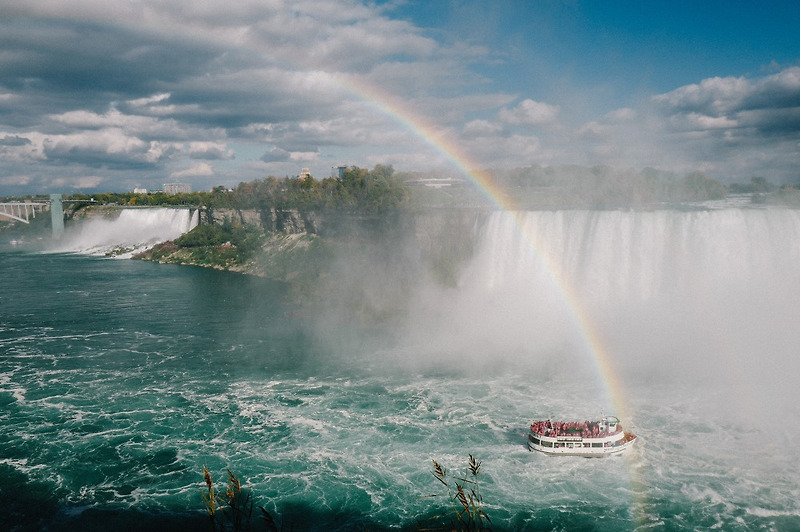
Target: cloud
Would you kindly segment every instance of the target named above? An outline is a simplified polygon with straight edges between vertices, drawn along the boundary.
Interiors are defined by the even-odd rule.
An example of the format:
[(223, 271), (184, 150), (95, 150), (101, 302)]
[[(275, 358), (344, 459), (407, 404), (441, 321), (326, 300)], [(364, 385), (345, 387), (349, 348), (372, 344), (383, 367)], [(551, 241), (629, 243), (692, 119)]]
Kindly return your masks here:
[(637, 118), (638, 114), (636, 110), (632, 108), (628, 107), (618, 108), (607, 113), (604, 117), (606, 119), (613, 122), (625, 122), (633, 120)]
[(591, 121), (579, 127), (577, 131), (577, 136), (582, 138), (601, 139), (607, 138), (613, 130), (613, 127), (609, 124), (603, 124), (597, 121)]
[(52, 180), (52, 185), (61, 188), (66, 187), (78, 189), (92, 189), (98, 187), (106, 181), (106, 178), (99, 176), (80, 176), (76, 177), (59, 177)]
[[(80, 176), (106, 176), (97, 185), (126, 190), (135, 185), (158, 186), (175, 173), (208, 171), (215, 160), (214, 176), (227, 185), (268, 175), (293, 175), (301, 164), (317, 175), (327, 174), (332, 165), (390, 163), (400, 170), (442, 168), (449, 159), (440, 152), (443, 144), (455, 146), (483, 168), (549, 164), (608, 164), (709, 169), (719, 177), (749, 179), (750, 172), (787, 180), (797, 176), (788, 161), (797, 160), (800, 125), (800, 67), (775, 68), (760, 76), (710, 77), (634, 101), (597, 106), (584, 102), (587, 89), (570, 87), (567, 76), (553, 82), (566, 90), (543, 93), (539, 60), (516, 64), (527, 49), (509, 50), (444, 26), (413, 24), (401, 2), (364, 2), (357, 0), (266, 0), (216, 1), (97, 0), (0, 2), (0, 176), (27, 176), (28, 184), (46, 189), (53, 175), (67, 176), (75, 183), (92, 183)], [(517, 73), (531, 84), (522, 91), (503, 80)], [(186, 178), (210, 176), (199, 172)]]
[(667, 93), (654, 96), (653, 100), (662, 112), (677, 129), (688, 127), (694, 131), (737, 127), (744, 123), (749, 127), (754, 127), (762, 131), (783, 131), (797, 136), (797, 110), (800, 106), (800, 67), (790, 67), (780, 72), (755, 80), (744, 77), (710, 78), (695, 84), (688, 85)]
[(110, 129), (123, 131), (130, 136), (136, 136), (147, 139), (176, 139), (186, 135), (175, 120), (165, 120), (152, 117), (122, 113), (114, 107), (108, 111), (101, 114), (86, 110), (69, 111), (58, 115), (52, 115), (48, 117), (53, 123), (74, 130), (93, 130)]
[(8, 186), (22, 186), (30, 184), (34, 180), (28, 175), (11, 175), (7, 176), (0, 176), (0, 184)]
[(16, 147), (29, 145), (31, 144), (31, 140), (27, 138), (19, 136), (13, 135), (15, 136), (9, 135), (0, 138), (0, 146)]
[(180, 145), (156, 141), (145, 141), (137, 137), (129, 135), (120, 128), (104, 128), (99, 130), (88, 130), (72, 134), (48, 136), (42, 140), (42, 152), (48, 160), (64, 163), (81, 163), (89, 166), (110, 165), (119, 167), (130, 166), (152, 165), (180, 150)]
[(290, 160), (290, 152), (276, 147), (274, 147), (260, 157), (260, 161), (269, 163), (272, 162), (281, 162)]
[(486, 120), (481, 119), (479, 120), (474, 120), (465, 124), (462, 133), (465, 137), (479, 137), (494, 136), (500, 134), (503, 130), (502, 125)]
[(505, 123), (517, 125), (540, 125), (555, 122), (560, 110), (559, 106), (535, 101), (531, 99), (525, 99), (512, 109), (503, 108), (498, 114), (498, 118)]
[(714, 115), (729, 112), (740, 107), (745, 95), (751, 90), (751, 84), (747, 79), (731, 77), (723, 78), (716, 77), (706, 79), (697, 84), (692, 84), (678, 88), (668, 93), (655, 96), (653, 100), (673, 112), (688, 113), (693, 112), (708, 115)]
[(224, 160), (233, 159), (235, 156), (234, 150), (227, 148), (226, 144), (218, 142), (205, 142), (195, 141), (188, 144), (188, 154), (191, 159)]
[(170, 178), (182, 179), (187, 177), (210, 176), (214, 175), (214, 168), (208, 163), (202, 162), (204, 163), (199, 163), (189, 168), (179, 171), (171, 172)]

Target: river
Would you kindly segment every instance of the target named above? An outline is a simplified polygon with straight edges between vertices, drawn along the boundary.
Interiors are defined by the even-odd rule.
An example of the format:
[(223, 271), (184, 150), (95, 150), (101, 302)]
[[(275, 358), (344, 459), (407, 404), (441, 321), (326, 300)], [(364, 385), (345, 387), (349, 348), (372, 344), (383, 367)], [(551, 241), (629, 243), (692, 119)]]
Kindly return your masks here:
[[(201, 493), (204, 465), (221, 484), (229, 467), (285, 530), (412, 530), (455, 521), (444, 488), (431, 473), (433, 459), (458, 476), (464, 473), (469, 453), (481, 461), (480, 494), (494, 530), (800, 530), (800, 468), (793, 445), (800, 437), (797, 348), (800, 326), (800, 219), (796, 211), (723, 209), (706, 211), (497, 213), (476, 230), (477, 249), (456, 287), (418, 286), (411, 298), (411, 311), (395, 333), (366, 342), (330, 341), (330, 326), (315, 327), (316, 315), (287, 301), (285, 285), (232, 273), (70, 253), (40, 253), (9, 246), (0, 247), (0, 500), (0, 528), (17, 530), (210, 530)], [(603, 459), (552, 458), (526, 450), (524, 434), (534, 418), (592, 419), (604, 414), (619, 414), (626, 429), (640, 435), (636, 447), (622, 456)]]

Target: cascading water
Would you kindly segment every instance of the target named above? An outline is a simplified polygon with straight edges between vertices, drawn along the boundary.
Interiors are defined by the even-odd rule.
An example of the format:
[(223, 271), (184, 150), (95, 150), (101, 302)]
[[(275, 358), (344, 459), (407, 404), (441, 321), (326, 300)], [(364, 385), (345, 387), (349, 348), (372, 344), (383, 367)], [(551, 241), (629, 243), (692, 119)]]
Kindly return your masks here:
[[(475, 258), (464, 271), (457, 290), (446, 292), (426, 290), (411, 328), (432, 351), (454, 351), (485, 368), (509, 363), (557, 372), (569, 371), (585, 379), (597, 371), (591, 350), (605, 349), (615, 372), (689, 381), (726, 382), (746, 393), (731, 392), (729, 408), (742, 408), (771, 419), (769, 401), (753, 404), (752, 396), (777, 400), (792, 389), (787, 375), (777, 367), (800, 369), (794, 353), (800, 342), (800, 238), (800, 211), (788, 209), (723, 209), (690, 211), (664, 210), (648, 212), (616, 211), (575, 211), (495, 212), (478, 232)], [(586, 339), (591, 326), (596, 338)]]
[[(175, 268), (142, 261), (110, 261), (71, 254), (39, 255), (0, 250), (3, 304), (0, 309), (0, 484), (9, 529), (87, 530), (124, 528), (128, 522), (150, 529), (203, 529), (209, 525), (202, 496), (204, 464), (220, 480), (230, 467), (285, 530), (415, 530), (428, 524), (439, 529), (456, 520), (446, 494), (430, 472), (432, 458), (459, 476), (468, 453), (482, 461), (480, 489), (494, 530), (797, 530), (800, 526), (800, 469), (792, 444), (800, 435), (797, 390), (800, 303), (800, 216), (790, 209), (615, 212), (565, 211), (492, 214), (477, 228), (473, 255), (454, 288), (419, 280), (408, 323), (379, 350), (374, 342), (343, 349), (310, 331), (314, 317), (284, 306), (285, 285), (203, 268)], [(552, 458), (526, 450), (524, 433), (532, 419), (591, 419), (611, 411), (601, 398), (608, 384), (595, 373), (596, 350), (601, 342), (626, 399), (623, 426), (639, 435), (636, 445), (622, 456), (597, 460)], [(594, 327), (600, 342), (585, 342), (587, 324)]]
[(652, 212), (579, 211), (496, 213), (481, 233), (478, 256), (462, 279), (460, 288), (474, 297), (497, 299), (496, 294), (506, 292), (522, 293), (531, 310), (542, 305), (541, 296), (553, 297), (552, 290), (567, 291), (575, 304), (597, 312), (600, 317), (643, 305), (670, 303), (682, 305), (684, 313), (690, 306), (723, 305), (733, 297), (748, 296), (755, 300), (785, 299), (786, 291), (796, 292), (800, 278), (800, 211), (785, 209), (762, 210), (729, 209), (716, 211), (680, 212), (667, 210)]
[(54, 252), (72, 252), (95, 255), (112, 255), (118, 258), (128, 258), (136, 252), (140, 252), (160, 242), (174, 239), (195, 227), (199, 220), (199, 210), (167, 208), (139, 208), (135, 209), (120, 209), (117, 217), (112, 219), (100, 218), (82, 220), (71, 227), (67, 226), (66, 232), (50, 250)]

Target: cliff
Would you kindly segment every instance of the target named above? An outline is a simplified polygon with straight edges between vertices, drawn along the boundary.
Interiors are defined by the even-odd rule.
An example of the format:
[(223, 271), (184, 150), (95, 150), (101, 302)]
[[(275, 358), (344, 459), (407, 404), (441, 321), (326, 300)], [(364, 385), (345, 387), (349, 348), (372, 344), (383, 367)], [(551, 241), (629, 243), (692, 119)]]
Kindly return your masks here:
[[(485, 211), (450, 209), (396, 213), (382, 217), (336, 213), (270, 212), (265, 216), (256, 211), (220, 210), (204, 213), (199, 227), (178, 239), (160, 244), (135, 258), (166, 263), (203, 266), (258, 276), (287, 283), (295, 301), (314, 301), (320, 309), (329, 305), (348, 309), (346, 313), (364, 323), (382, 322), (403, 311), (411, 287), (423, 282), (431, 282), (441, 286), (455, 286), (462, 266), (472, 256), (475, 235)], [(205, 245), (190, 245), (193, 232), (215, 233)]]

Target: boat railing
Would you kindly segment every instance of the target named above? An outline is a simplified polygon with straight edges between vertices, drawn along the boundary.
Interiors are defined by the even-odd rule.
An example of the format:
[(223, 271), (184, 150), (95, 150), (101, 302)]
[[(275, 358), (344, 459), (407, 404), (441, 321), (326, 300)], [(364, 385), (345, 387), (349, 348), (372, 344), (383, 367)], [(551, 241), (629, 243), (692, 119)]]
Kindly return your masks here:
[(600, 438), (610, 436), (622, 432), (622, 426), (618, 424), (612, 425), (615, 430), (608, 430), (608, 425), (601, 421), (567, 422), (544, 420), (534, 422), (531, 426), (531, 431), (542, 436), (551, 437), (579, 436), (583, 438)]

